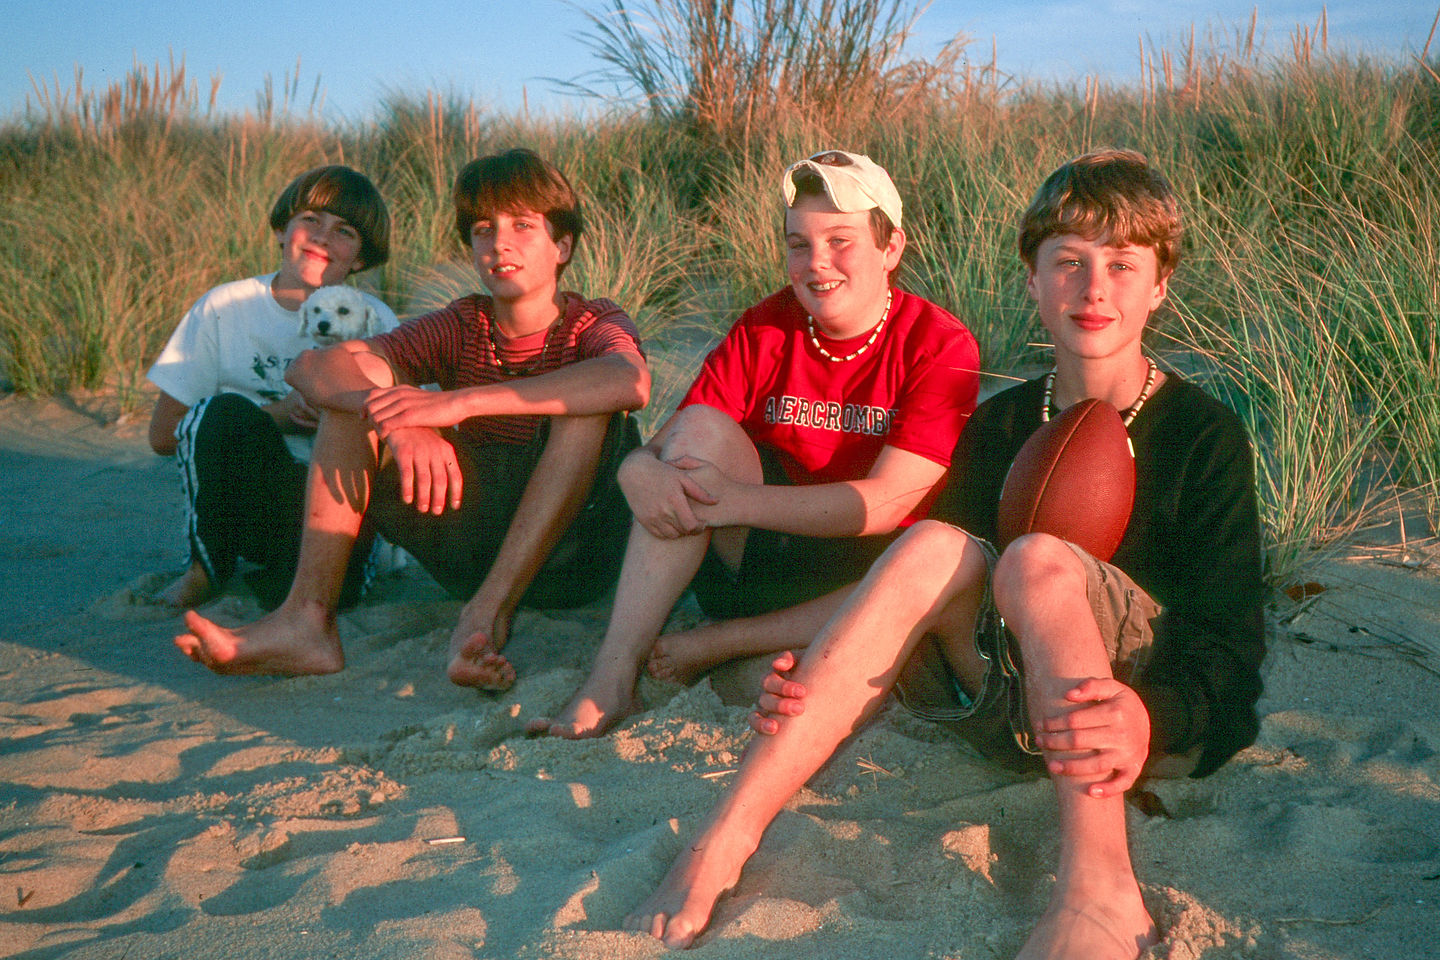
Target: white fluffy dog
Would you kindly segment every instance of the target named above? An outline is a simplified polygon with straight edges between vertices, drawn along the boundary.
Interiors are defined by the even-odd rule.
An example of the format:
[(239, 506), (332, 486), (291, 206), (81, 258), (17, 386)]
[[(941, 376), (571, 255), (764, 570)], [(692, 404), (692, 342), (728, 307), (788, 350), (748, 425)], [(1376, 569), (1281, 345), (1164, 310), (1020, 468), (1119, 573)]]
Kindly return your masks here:
[(359, 339), (383, 332), (378, 313), (357, 289), (348, 286), (335, 285), (318, 288), (305, 300), (300, 309), (299, 334), (309, 336), (319, 346), (328, 346), (341, 341)]

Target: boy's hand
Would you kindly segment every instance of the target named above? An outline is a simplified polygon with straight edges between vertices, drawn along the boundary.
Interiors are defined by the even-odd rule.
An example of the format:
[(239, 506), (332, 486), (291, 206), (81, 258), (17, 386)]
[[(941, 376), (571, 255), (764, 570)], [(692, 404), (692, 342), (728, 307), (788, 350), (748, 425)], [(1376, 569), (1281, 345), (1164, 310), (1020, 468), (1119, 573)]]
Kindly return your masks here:
[(302, 432), (314, 432), (318, 427), (319, 412), (309, 404), (300, 392), (292, 390), (286, 399), (291, 401), (289, 415), (291, 423)]
[(393, 431), (408, 428), (425, 427), (437, 429), (454, 426), (466, 417), (456, 391), (431, 391), (403, 384), (370, 391), (363, 405), (363, 414), (375, 425), (380, 436), (387, 439)]
[(642, 449), (628, 456), (623, 463), (617, 479), (637, 521), (652, 535), (660, 539), (674, 539), (703, 532), (707, 527), (694, 513), (695, 504), (713, 503), (709, 493), (682, 468), (660, 461), (650, 451)]
[(773, 735), (780, 730), (779, 717), (797, 716), (803, 713), (806, 691), (803, 685), (788, 678), (788, 674), (796, 667), (796, 660), (792, 651), (782, 651), (772, 663), (772, 672), (762, 680), (762, 692), (757, 701), (757, 708), (750, 716), (750, 725), (758, 734)]
[(1122, 794), (1135, 783), (1148, 756), (1150, 724), (1147, 710), (1136, 692), (1128, 686), (1111, 678), (1087, 678), (1065, 693), (1069, 702), (1086, 705), (1067, 711), (1058, 711), (1044, 718), (1037, 740), (1047, 754), (1048, 769), (1053, 775), (1095, 780), (1088, 789), (1089, 796), (1103, 798)]
[(397, 466), (403, 502), (414, 505), (418, 512), (440, 515), (448, 505), (451, 509), (458, 509), (461, 503), (463, 481), (454, 447), (433, 430), (426, 428), (405, 428), (392, 431), (385, 439)]
[(307, 402), (300, 390), (292, 390), (284, 397), (263, 407), (285, 432), (306, 433), (314, 432), (318, 426), (318, 412)]
[[(685, 456), (667, 462), (683, 472), (687, 485), (687, 493), (692, 501), (690, 505), (692, 515), (706, 528), (745, 525), (743, 518), (738, 515), (737, 509), (743, 498), (739, 485), (713, 463), (690, 456)], [(705, 496), (696, 496), (688, 491), (698, 488)]]

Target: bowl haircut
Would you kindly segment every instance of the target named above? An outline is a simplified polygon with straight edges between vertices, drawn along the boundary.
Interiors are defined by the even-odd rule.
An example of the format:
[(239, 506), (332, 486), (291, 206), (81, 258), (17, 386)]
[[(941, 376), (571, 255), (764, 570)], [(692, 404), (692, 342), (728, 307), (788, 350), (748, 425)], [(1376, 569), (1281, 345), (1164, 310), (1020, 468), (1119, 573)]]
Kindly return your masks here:
[(312, 169), (300, 175), (283, 190), (271, 210), (269, 223), (273, 230), (283, 232), (294, 216), (306, 211), (317, 211), (329, 213), (346, 221), (360, 234), (361, 246), (356, 272), (383, 264), (389, 259), (390, 216), (380, 193), (367, 177), (351, 168), (343, 165), (328, 165)]

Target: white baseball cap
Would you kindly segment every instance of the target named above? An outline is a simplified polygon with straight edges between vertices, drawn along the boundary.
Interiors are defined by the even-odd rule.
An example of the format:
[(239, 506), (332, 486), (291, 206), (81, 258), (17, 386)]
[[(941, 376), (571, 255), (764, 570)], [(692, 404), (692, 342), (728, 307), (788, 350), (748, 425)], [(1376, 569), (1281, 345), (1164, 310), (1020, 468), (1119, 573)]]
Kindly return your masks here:
[(828, 198), (839, 212), (863, 212), (877, 208), (886, 214), (895, 228), (901, 228), (902, 201), (888, 173), (867, 156), (836, 150), (825, 150), (793, 164), (786, 170), (782, 182), (782, 193), (786, 207), (794, 207), (796, 191), (793, 175), (800, 170), (812, 172), (821, 180)]

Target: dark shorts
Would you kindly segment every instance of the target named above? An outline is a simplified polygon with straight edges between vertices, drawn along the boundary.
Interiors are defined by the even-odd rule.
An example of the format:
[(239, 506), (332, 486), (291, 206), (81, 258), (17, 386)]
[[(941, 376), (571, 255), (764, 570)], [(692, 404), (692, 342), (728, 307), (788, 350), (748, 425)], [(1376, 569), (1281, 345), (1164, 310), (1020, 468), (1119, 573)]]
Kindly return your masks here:
[[(398, 472), (391, 463), (378, 474), (367, 518), (386, 539), (409, 552), (454, 598), (468, 600), (483, 582), (495, 560), (548, 439), (548, 419), (530, 442), (523, 444), (469, 444), (453, 438), (463, 479), (462, 507), (438, 515), (422, 514), (400, 499)], [(614, 586), (629, 530), (632, 515), (615, 479), (620, 461), (641, 443), (635, 418), (619, 413), (612, 417), (597, 466), (594, 484), (585, 504), (543, 564), (521, 601), (528, 607), (567, 608), (590, 603)]]
[[(968, 742), (988, 758), (1017, 772), (1040, 773), (1045, 769), (1039, 748), (1034, 744), (1023, 681), (1024, 672), (1018, 641), (1010, 634), (995, 607), (990, 582), (993, 577), (988, 576), (974, 631), (975, 649), (987, 665), (981, 688), (974, 698), (966, 695), (935, 642), (923, 642), (916, 655), (931, 660), (919, 666), (947, 672), (949, 684), (926, 686), (926, 696), (919, 697), (902, 682), (896, 684), (896, 696), (910, 712), (936, 723)], [(1067, 544), (1081, 561), (1086, 573), (1086, 595), (1108, 652), (1114, 678), (1130, 685), (1141, 678), (1154, 643), (1153, 623), (1163, 609), (1121, 569), (1095, 558), (1074, 544)], [(1153, 758), (1146, 773), (1161, 776), (1186, 776), (1194, 767), (1198, 752), (1194, 756)], [(991, 574), (997, 560), (996, 550), (987, 541), (971, 538), (984, 551)]]
[[(719, 620), (755, 616), (805, 602), (859, 581), (883, 552), (904, 530), (874, 536), (819, 538), (753, 528), (748, 531), (739, 570), (733, 570), (710, 548), (690, 585), (705, 616)], [(759, 450), (766, 485), (791, 485), (774, 450), (762, 446)]]

